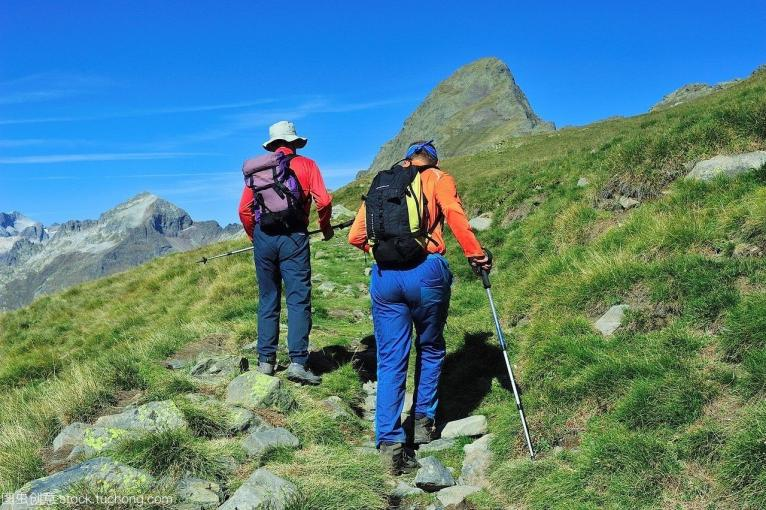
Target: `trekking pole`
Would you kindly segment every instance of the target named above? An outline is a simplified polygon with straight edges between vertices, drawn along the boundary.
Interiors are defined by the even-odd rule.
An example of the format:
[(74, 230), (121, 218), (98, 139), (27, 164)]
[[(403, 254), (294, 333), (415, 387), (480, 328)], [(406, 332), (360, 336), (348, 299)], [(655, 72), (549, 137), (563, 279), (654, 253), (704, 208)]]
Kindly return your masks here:
[[(208, 261), (228, 256), (253, 250), (254, 248), (252, 245), (247, 247), (231, 251), (221, 254), (210, 257), (203, 257), (196, 263), (206, 264)], [(352, 219), (345, 222), (335, 225), (331, 226), (332, 230), (343, 229), (349, 227), (353, 224), (354, 220)], [(308, 232), (308, 235), (314, 235), (321, 232), (321, 229), (317, 229)]]
[[(487, 294), (498, 338), (500, 344), (510, 380), (517, 408), (519, 412), (526, 442), (531, 459), (535, 460), (535, 455), (520, 395), (509, 359), (505, 339), (498, 316), (491, 290), (491, 284), (488, 271), (476, 266), (481, 277), (483, 285)], [(488, 250), (485, 250), (487, 257), (491, 262), (492, 256)]]

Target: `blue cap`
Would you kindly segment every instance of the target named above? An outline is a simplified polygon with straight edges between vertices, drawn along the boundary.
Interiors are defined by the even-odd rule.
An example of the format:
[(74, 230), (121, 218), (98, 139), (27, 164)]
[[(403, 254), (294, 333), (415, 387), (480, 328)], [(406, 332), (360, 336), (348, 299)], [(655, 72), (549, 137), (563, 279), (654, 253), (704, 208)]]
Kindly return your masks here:
[(411, 159), (415, 155), (421, 152), (426, 152), (433, 158), (438, 160), (438, 155), (436, 150), (433, 144), (433, 140), (431, 140), (426, 142), (418, 143), (411, 145), (407, 150), (405, 155), (405, 159)]

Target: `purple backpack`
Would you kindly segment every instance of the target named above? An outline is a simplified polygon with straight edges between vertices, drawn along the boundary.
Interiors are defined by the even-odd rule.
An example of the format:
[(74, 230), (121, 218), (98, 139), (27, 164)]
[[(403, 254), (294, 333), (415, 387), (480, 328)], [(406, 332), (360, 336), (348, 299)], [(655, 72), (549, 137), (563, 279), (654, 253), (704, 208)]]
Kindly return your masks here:
[(296, 175), (290, 168), (290, 162), (296, 155), (286, 155), (280, 152), (275, 152), (262, 155), (245, 161), (242, 169), (246, 185), (253, 190), (254, 198), (253, 204), (256, 221), (264, 232), (274, 234), (289, 233), (306, 228), (307, 222), (302, 191)]

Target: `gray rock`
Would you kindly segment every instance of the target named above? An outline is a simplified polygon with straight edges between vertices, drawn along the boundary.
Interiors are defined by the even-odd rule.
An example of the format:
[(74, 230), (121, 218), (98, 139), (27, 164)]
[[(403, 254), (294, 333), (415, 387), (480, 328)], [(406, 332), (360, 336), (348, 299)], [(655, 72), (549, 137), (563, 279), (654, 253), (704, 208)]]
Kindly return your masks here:
[(24, 510), (43, 507), (47, 497), (64, 493), (71, 487), (76, 484), (100, 485), (109, 487), (113, 492), (127, 492), (133, 494), (150, 488), (154, 481), (148, 473), (133, 468), (104, 457), (97, 457), (49, 476), (35, 480), (26, 484), (14, 494), (11, 501), (7, 501), (0, 506), (0, 510)]
[(172, 370), (181, 370), (186, 366), (186, 362), (180, 359), (174, 358), (163, 361), (163, 364), (167, 369)]
[(483, 415), (476, 415), (447, 423), (441, 433), (441, 438), (455, 438), (461, 436), (480, 436), (487, 433), (487, 418)]
[(245, 431), (252, 426), (255, 427), (260, 427), (264, 424), (263, 420), (248, 409), (238, 406), (227, 406), (229, 413), (228, 426), (229, 424), (229, 431), (233, 434)]
[(639, 201), (631, 197), (624, 196), (620, 196), (618, 200), (619, 205), (621, 206), (623, 210), (628, 210), (635, 207), (641, 203)]
[(397, 485), (393, 490), (391, 494), (395, 497), (399, 498), (403, 498), (414, 495), (423, 494), (424, 492), (422, 489), (414, 487), (402, 481), (398, 481)]
[(82, 443), (86, 429), (90, 427), (86, 424), (81, 422), (74, 422), (62, 429), (62, 430), (56, 437), (53, 442), (53, 451), (57, 452), (64, 448), (73, 448)]
[(337, 285), (332, 282), (326, 281), (321, 283), (316, 289), (321, 294), (326, 296), (331, 294), (337, 289)]
[(749, 257), (759, 257), (763, 255), (763, 252), (760, 247), (746, 243), (740, 243), (736, 244), (732, 253), (732, 256), (736, 258)]
[(94, 425), (101, 428), (110, 429), (118, 429), (153, 433), (186, 428), (188, 426), (183, 414), (171, 400), (151, 402), (129, 409), (120, 414), (103, 416), (97, 419)]
[(297, 486), (275, 475), (265, 468), (259, 468), (240, 486), (230, 499), (220, 506), (218, 510), (283, 510), (298, 494)]
[(727, 177), (734, 177), (761, 167), (766, 164), (766, 151), (755, 151), (751, 152), (732, 155), (721, 155), (705, 160), (697, 162), (686, 177), (686, 179), (690, 179), (708, 181), (719, 175), (724, 175)]
[(67, 460), (73, 460), (95, 456), (103, 453), (115, 446), (118, 441), (139, 435), (144, 432), (139, 430), (129, 430), (118, 428), (88, 426), (83, 432), (82, 442), (75, 445), (68, 456)]
[(237, 377), (229, 383), (227, 389), (226, 404), (235, 405), (253, 410), (276, 403), (279, 399), (282, 387), (280, 379), (255, 371), (249, 371)]
[(441, 490), (436, 494), (438, 501), (443, 505), (445, 510), (463, 510), (467, 508), (465, 500), (468, 496), (481, 490), (481, 487), (466, 485), (456, 485), (458, 486), (448, 487)]
[(190, 370), (190, 375), (197, 377), (215, 376), (220, 377), (232, 377), (240, 374), (243, 370), (247, 370), (249, 363), (247, 359), (240, 356), (230, 355), (219, 355), (217, 356), (207, 356), (200, 358), (194, 366)]
[(299, 439), (289, 431), (281, 427), (259, 430), (251, 433), (243, 440), (242, 445), (249, 455), (253, 457), (260, 457), (270, 450), (280, 447), (286, 447), (297, 448), (300, 443)]
[(351, 413), (347, 409), (341, 398), (337, 396), (331, 396), (321, 401), (321, 403), (328, 413), (331, 418), (336, 419), (347, 417), (352, 417)]
[(181, 500), (195, 505), (196, 509), (207, 510), (217, 508), (220, 503), (221, 488), (218, 484), (209, 481), (191, 477), (186, 477), (179, 481), (176, 488), (177, 495)]
[(605, 336), (611, 336), (621, 325), (624, 318), (625, 312), (629, 307), (629, 306), (625, 304), (614, 305), (603, 315), (595, 322), (595, 327)]
[(469, 223), (473, 230), (478, 231), (483, 231), (487, 230), (491, 227), (492, 221), (492, 216), (489, 214), (485, 214), (480, 216), (472, 218)]
[(431, 453), (445, 450), (451, 448), (455, 443), (455, 439), (449, 438), (440, 438), (420, 446), (417, 453), (422, 454)]
[(341, 204), (333, 204), (332, 209), (331, 218), (334, 220), (355, 218), (356, 213)]
[(578, 187), (587, 187), (590, 183), (588, 179), (584, 177), (580, 177), (577, 182), (576, 185)]
[(489, 446), (493, 438), (493, 434), (488, 434), (463, 447), (464, 453), (464, 458), (461, 471), (460, 483), (464, 485), (471, 485), (481, 487), (487, 487), (489, 484), (487, 477), (492, 460), (492, 455)]
[(447, 487), (455, 485), (455, 481), (449, 470), (435, 457), (426, 457), (419, 460), (420, 465), (415, 478), (415, 485), (427, 492), (435, 492)]

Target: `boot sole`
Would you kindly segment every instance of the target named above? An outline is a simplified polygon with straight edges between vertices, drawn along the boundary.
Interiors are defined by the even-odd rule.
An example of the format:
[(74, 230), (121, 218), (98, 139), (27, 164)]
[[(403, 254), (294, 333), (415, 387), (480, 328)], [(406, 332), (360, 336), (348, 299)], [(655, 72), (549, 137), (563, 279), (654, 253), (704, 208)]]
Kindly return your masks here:
[(304, 385), (308, 385), (317, 386), (321, 384), (321, 380), (314, 382), (316, 381), (310, 381), (297, 376), (295, 376), (287, 375), (287, 379), (293, 382), (296, 382)]

